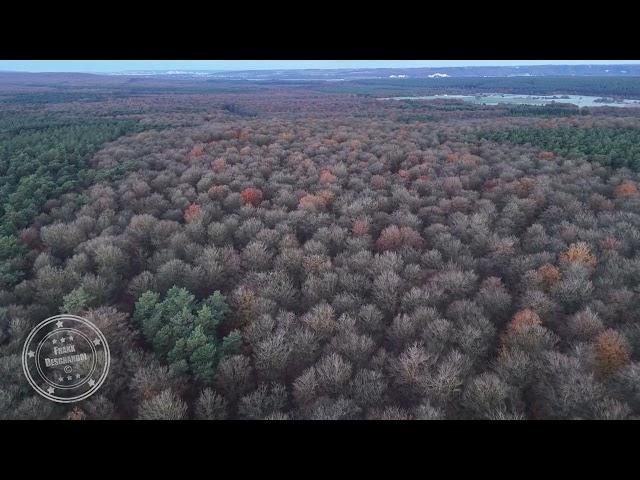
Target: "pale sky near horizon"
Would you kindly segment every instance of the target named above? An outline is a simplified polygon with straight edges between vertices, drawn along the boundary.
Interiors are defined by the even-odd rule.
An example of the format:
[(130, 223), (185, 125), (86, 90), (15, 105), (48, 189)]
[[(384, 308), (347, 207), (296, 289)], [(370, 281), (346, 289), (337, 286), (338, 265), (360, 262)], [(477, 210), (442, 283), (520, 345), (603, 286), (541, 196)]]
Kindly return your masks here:
[(410, 68), (433, 67), (488, 66), (572, 65), (599, 64), (640, 64), (640, 60), (0, 60), (0, 71), (51, 72), (67, 72), (106, 73), (143, 70), (217, 70), (221, 71), (248, 70), (313, 69), (364, 68)]

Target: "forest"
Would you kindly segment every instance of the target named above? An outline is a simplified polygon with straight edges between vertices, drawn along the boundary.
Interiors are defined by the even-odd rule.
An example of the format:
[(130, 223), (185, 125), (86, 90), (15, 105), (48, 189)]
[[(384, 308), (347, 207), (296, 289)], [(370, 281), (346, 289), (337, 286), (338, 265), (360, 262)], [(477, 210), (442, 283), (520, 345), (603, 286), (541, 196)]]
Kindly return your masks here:
[[(82, 79), (38, 84), (0, 83), (0, 419), (283, 420), (616, 420), (640, 418), (640, 108), (550, 106), (476, 105), (454, 101), (382, 102), (375, 96), (397, 90), (414, 94), (488, 90), (535, 94), (575, 93), (640, 97), (637, 78), (582, 78), (422, 79), (413, 83), (366, 81), (288, 84), (196, 81), (120, 80), (101, 85)], [(109, 342), (111, 364), (107, 380), (94, 395), (77, 403), (59, 404), (37, 395), (23, 376), (21, 352), (29, 332), (43, 319), (61, 313), (80, 315), (99, 328)]]

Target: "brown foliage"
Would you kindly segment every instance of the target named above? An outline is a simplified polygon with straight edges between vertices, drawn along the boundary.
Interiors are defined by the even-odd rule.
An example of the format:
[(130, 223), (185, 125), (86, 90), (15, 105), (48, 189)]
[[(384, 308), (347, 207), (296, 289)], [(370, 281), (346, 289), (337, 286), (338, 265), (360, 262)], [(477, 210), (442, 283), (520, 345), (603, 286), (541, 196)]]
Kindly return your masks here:
[(530, 309), (523, 309), (515, 314), (510, 322), (507, 327), (507, 333), (516, 333), (520, 332), (526, 328), (537, 325), (542, 325), (542, 322), (540, 318), (537, 313)]
[(461, 180), (459, 176), (450, 176), (444, 178), (443, 183), (443, 189), (448, 195), (452, 195), (457, 193), (461, 191), (463, 187)]
[(525, 177), (518, 180), (517, 184), (516, 189), (517, 194), (521, 197), (525, 197), (529, 196), (532, 192), (535, 186), (535, 180), (529, 177)]
[(365, 235), (369, 233), (369, 223), (365, 220), (355, 220), (352, 227), (352, 233), (356, 236), (361, 236)]
[(404, 246), (412, 247), (418, 249), (423, 248), (424, 242), (420, 234), (410, 227), (403, 227), (399, 228), (394, 225), (384, 229), (381, 233), (376, 243), (377, 248), (379, 251), (396, 250)]
[(227, 194), (228, 188), (227, 186), (223, 185), (213, 185), (208, 191), (208, 196), (213, 200), (220, 200), (224, 199)]
[(632, 198), (637, 197), (639, 193), (637, 187), (635, 183), (629, 180), (625, 180), (619, 184), (614, 190), (614, 194), (616, 198)]
[(543, 288), (546, 290), (548, 290), (556, 284), (561, 278), (561, 274), (559, 269), (553, 265), (547, 263), (538, 268), (538, 273), (540, 276)]
[(500, 179), (489, 179), (484, 182), (484, 183), (482, 187), (483, 191), (488, 192), (492, 191), (498, 188), (501, 184), (502, 183)]
[(324, 198), (320, 195), (309, 194), (305, 194), (304, 196), (300, 198), (299, 203), (299, 208), (307, 210), (323, 210), (326, 206), (326, 202)]
[(230, 299), (230, 303), (233, 308), (234, 313), (232, 321), (234, 327), (240, 327), (245, 325), (251, 321), (255, 317), (256, 313), (255, 309), (257, 296), (254, 290), (245, 286), (241, 286), (234, 291)]
[(184, 220), (188, 223), (192, 221), (196, 218), (201, 214), (201, 207), (200, 205), (196, 203), (191, 203), (187, 208), (184, 213)]
[(371, 183), (372, 188), (377, 189), (377, 190), (382, 189), (386, 187), (386, 180), (383, 176), (379, 175), (373, 175), (371, 178), (370, 185)]
[(320, 192), (319, 191), (318, 195), (324, 202), (326, 207), (330, 205), (334, 202), (335, 198), (335, 194), (333, 191), (329, 190), (324, 190)]
[(203, 155), (204, 153), (204, 147), (201, 145), (195, 145), (191, 150), (189, 153), (188, 157), (191, 158), (197, 158)]
[(332, 183), (338, 178), (332, 173), (331, 169), (325, 168), (323, 169), (322, 169), (320, 173), (319, 178), (320, 183), (325, 184)]
[(212, 170), (216, 173), (220, 173), (224, 170), (226, 166), (226, 162), (224, 158), (218, 158), (211, 162), (211, 166)]
[(20, 233), (20, 241), (24, 244), (31, 247), (35, 246), (38, 242), (40, 237), (38, 230), (34, 227), (28, 227), (30, 228), (23, 229)]
[(252, 187), (248, 187), (241, 192), (241, 197), (244, 204), (250, 204), (254, 206), (259, 206), (263, 199), (263, 192), (259, 189)]
[(568, 250), (561, 254), (561, 261), (569, 263), (580, 263), (592, 267), (596, 265), (597, 261), (596, 257), (591, 252), (589, 245), (585, 242), (578, 242), (571, 244)]
[(388, 250), (394, 250), (400, 248), (402, 245), (402, 236), (400, 230), (397, 226), (388, 227), (382, 231), (376, 243), (377, 248), (381, 251)]
[(69, 420), (85, 420), (86, 418), (86, 413), (78, 407), (76, 406), (68, 413), (66, 418)]
[(615, 330), (610, 329), (601, 333), (596, 337), (595, 346), (596, 359), (598, 372), (603, 375), (608, 375), (614, 372), (624, 365), (628, 363), (630, 359), (630, 354), (624, 338)]

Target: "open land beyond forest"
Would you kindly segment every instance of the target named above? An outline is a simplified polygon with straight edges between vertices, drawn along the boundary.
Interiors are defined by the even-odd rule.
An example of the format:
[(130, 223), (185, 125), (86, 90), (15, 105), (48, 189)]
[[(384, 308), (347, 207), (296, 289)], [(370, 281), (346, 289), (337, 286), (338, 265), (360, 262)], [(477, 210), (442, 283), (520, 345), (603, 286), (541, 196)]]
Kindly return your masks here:
[[(493, 92), (534, 95), (590, 95), (611, 98), (640, 98), (640, 80), (633, 78), (470, 79), (421, 81), (269, 82), (147, 78), (0, 74), (0, 418), (7, 419), (626, 419), (640, 416), (640, 107), (579, 107), (558, 102), (550, 105), (481, 105), (454, 99), (379, 101), (379, 97)], [(43, 319), (59, 313), (79, 314), (98, 326), (110, 344), (111, 364), (108, 378), (96, 394), (76, 404), (57, 404), (40, 397), (22, 377), (21, 352), (28, 332)]]

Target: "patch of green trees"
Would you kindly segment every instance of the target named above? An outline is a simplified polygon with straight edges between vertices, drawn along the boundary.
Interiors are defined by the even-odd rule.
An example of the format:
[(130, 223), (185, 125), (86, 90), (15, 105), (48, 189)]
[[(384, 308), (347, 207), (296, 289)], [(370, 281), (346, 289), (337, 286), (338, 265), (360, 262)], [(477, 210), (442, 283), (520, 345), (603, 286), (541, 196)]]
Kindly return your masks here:
[(223, 357), (237, 352), (241, 345), (241, 335), (236, 329), (223, 337), (219, 333), (229, 309), (224, 296), (217, 291), (199, 303), (193, 294), (184, 288), (172, 287), (163, 299), (157, 292), (149, 291), (142, 294), (135, 305), (133, 320), (140, 328), (145, 338), (151, 345), (158, 357), (170, 364), (173, 371), (182, 374), (191, 374), (198, 380), (204, 383), (212, 383), (218, 362)]
[(60, 198), (64, 194), (86, 187), (97, 181), (112, 179), (136, 166), (124, 163), (105, 170), (92, 169), (89, 163), (90, 157), (106, 143), (124, 135), (142, 129), (135, 120), (105, 119), (87, 121), (81, 117), (73, 119), (66, 117), (57, 119), (48, 117), (8, 115), (0, 124), (0, 258), (2, 262), (0, 269), (0, 285), (13, 285), (23, 277), (21, 257), (23, 253), (16, 233), (28, 226), (42, 212), (47, 200)]
[(626, 167), (636, 171), (640, 171), (640, 129), (632, 128), (617, 128), (605, 127), (583, 128), (568, 127), (552, 128), (536, 128), (527, 127), (480, 133), (480, 137), (501, 143), (527, 144), (565, 156), (572, 158), (585, 157), (604, 165), (616, 168)]

